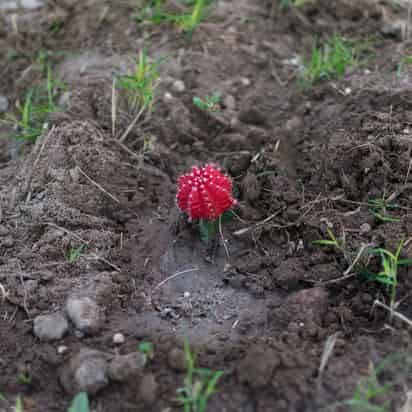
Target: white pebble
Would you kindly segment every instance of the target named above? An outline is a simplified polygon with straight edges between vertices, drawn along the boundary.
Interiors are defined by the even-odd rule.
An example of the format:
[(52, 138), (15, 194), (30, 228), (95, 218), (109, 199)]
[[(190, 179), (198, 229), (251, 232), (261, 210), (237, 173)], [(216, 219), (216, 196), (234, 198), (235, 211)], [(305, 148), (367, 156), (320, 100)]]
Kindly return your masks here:
[(60, 356), (61, 355), (65, 353), (68, 351), (68, 347), (64, 345), (61, 345), (57, 347), (57, 352)]
[(246, 86), (244, 87), (250, 86), (251, 82), (250, 79), (249, 79), (245, 77), (241, 79), (241, 82), (243, 86)]
[(113, 339), (113, 343), (118, 344), (123, 344), (125, 341), (125, 337), (124, 335), (120, 333), (116, 333), (115, 335), (114, 333)]

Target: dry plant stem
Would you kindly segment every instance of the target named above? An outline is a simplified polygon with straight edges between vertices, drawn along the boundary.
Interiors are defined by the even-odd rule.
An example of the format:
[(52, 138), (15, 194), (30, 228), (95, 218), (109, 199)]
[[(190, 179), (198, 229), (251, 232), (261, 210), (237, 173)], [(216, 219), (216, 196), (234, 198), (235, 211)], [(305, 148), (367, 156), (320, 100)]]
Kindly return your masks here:
[(49, 140), (51, 135), (54, 131), (55, 127), (53, 126), (47, 134), (43, 134), (42, 137), (37, 140), (33, 152), (36, 153), (37, 151), (37, 155), (33, 163), (30, 168), (30, 172), (28, 171), (24, 174), (27, 176), (24, 182), (23, 187), (23, 193), (26, 197), (25, 202), (29, 202), (31, 198), (31, 187), (33, 176), (34, 171), (37, 165), (40, 160), (41, 155), (45, 147)]
[(412, 321), (408, 318), (402, 314), (396, 311), (392, 308), (389, 306), (378, 300), (375, 300), (373, 305), (376, 306), (383, 308), (390, 312), (391, 316), (392, 317), (396, 317), (407, 324), (412, 327)]
[(0, 283), (0, 289), (1, 299), (4, 300), (9, 296), (9, 292), (7, 292), (4, 286)]
[(120, 203), (120, 201), (113, 195), (106, 190), (99, 184), (91, 178), (78, 166), (77, 167), (77, 168), (84, 177), (85, 177), (95, 186), (101, 191), (111, 198), (113, 200), (118, 203)]
[(411, 412), (412, 410), (412, 391), (408, 390), (406, 394), (406, 398), (405, 402), (399, 412)]
[(162, 281), (154, 288), (153, 287), (152, 293), (154, 292), (161, 287), (166, 283), (171, 280), (181, 275), (199, 270), (199, 268), (195, 267), (196, 268), (187, 269), (176, 273), (168, 277)]
[(143, 106), (137, 114), (133, 120), (125, 131), (119, 139), (120, 142), (123, 143), (140, 118), (144, 111), (145, 111), (146, 107), (144, 104)]
[(219, 218), (218, 224), (219, 228), (219, 232), (223, 245), (228, 261), (230, 260), (230, 254), (224, 237), (223, 234), (221, 222), (221, 215)]
[(116, 127), (117, 107), (117, 103), (116, 84), (116, 80), (114, 77), (112, 85), (112, 102), (111, 107), (112, 127), (112, 138), (115, 138), (116, 131)]

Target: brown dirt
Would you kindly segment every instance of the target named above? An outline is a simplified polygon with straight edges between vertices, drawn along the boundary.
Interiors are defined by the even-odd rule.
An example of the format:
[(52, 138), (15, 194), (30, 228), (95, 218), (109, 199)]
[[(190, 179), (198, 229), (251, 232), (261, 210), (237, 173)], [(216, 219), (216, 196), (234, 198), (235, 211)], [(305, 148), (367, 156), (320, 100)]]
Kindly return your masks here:
[[(368, 242), (394, 250), (402, 236), (409, 238), (412, 232), (410, 159), (412, 128), (411, 71), (396, 74), (397, 61), (407, 53), (409, 42), (380, 35), (380, 29), (397, 18), (396, 11), (374, 1), (318, 1), (298, 11), (271, 12), (270, 1), (223, 1), (189, 42), (172, 27), (141, 27), (132, 20), (133, 9), (124, 2), (97, 2), (53, 1), (43, 8), (18, 13), (18, 33), (11, 29), (10, 14), (0, 15), (0, 92), (14, 102), (34, 79), (28, 69), (40, 48), (48, 49), (71, 93), (69, 108), (50, 119), (50, 131), (25, 150), (26, 156), (14, 157), (11, 142), (3, 139), (0, 161), (0, 282), (10, 295), (0, 302), (0, 392), (10, 399), (21, 394), (27, 411), (65, 411), (71, 399), (58, 382), (71, 357), (86, 347), (112, 353), (131, 353), (143, 339), (154, 343), (155, 357), (146, 367), (144, 378), (109, 385), (91, 399), (94, 411), (155, 411), (180, 410), (174, 396), (185, 375), (180, 351), (184, 337), (188, 337), (200, 365), (225, 372), (218, 391), (209, 404), (209, 411), (315, 411), (351, 396), (360, 377), (368, 373), (369, 365), (392, 353), (409, 350), (412, 340), (405, 324), (389, 321), (387, 313), (372, 306), (375, 299), (388, 300), (385, 289), (355, 276), (340, 280), (348, 265), (336, 251), (313, 246), (311, 242), (326, 235), (326, 224), (345, 236), (353, 251)], [(230, 251), (229, 262), (221, 246), (210, 261), (194, 227), (181, 216), (174, 203), (176, 178), (192, 164), (219, 163), (233, 178), (239, 218), (223, 227)], [(111, 79), (143, 45), (143, 33), (151, 56), (167, 55), (155, 111), (147, 125), (135, 129), (125, 143), (129, 149), (140, 154), (144, 135), (150, 135), (153, 142), (142, 163), (111, 138)], [(339, 81), (325, 82), (305, 94), (296, 86), (295, 69), (289, 62), (296, 54), (307, 53), (316, 36), (325, 36), (336, 31), (372, 40), (377, 52), (361, 67), (355, 68)], [(59, 342), (45, 343), (34, 337), (32, 322), (37, 315), (63, 309), (68, 296), (78, 292), (94, 298), (105, 311), (105, 323), (96, 336), (77, 335), (73, 327)], [(378, 223), (368, 211), (367, 199), (397, 192), (399, 223)], [(193, 107), (192, 97), (209, 95), (216, 89), (236, 102), (209, 116)], [(412, 317), (410, 268), (400, 269), (398, 311)], [(339, 331), (339, 337), (321, 379), (317, 374), (327, 338)], [(404, 393), (396, 388), (385, 396), (394, 411), (404, 402)], [(90, 245), (72, 265), (67, 260), (68, 249), (84, 243)], [(46, 28), (57, 15), (65, 21), (58, 35), (50, 35)], [(179, 95), (171, 86), (176, 78), (184, 81), (187, 91)], [(119, 331), (126, 336), (125, 344), (115, 348), (111, 338)], [(17, 380), (20, 372), (29, 373), (33, 381), (26, 386)], [(10, 51), (17, 51), (20, 57), (14, 61), (6, 58)], [(127, 127), (127, 116), (119, 119), (118, 129)], [(69, 349), (62, 356), (56, 352), (61, 344)], [(162, 279), (187, 270), (160, 286)], [(173, 93), (173, 100), (162, 99), (165, 92)], [(0, 410), (8, 410), (9, 402), (0, 403)], [(406, 247), (404, 257), (412, 257), (410, 247)]]

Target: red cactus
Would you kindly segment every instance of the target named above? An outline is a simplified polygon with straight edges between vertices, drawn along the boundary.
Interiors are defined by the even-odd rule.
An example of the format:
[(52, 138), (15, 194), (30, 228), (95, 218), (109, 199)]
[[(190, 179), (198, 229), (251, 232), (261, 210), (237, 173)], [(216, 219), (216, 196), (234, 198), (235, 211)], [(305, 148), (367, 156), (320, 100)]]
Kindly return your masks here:
[(236, 202), (231, 193), (232, 185), (230, 178), (211, 165), (208, 164), (201, 168), (192, 167), (191, 173), (181, 176), (178, 181), (177, 205), (180, 209), (187, 212), (191, 220), (199, 219), (203, 219), (211, 221), (215, 220), (234, 205)]

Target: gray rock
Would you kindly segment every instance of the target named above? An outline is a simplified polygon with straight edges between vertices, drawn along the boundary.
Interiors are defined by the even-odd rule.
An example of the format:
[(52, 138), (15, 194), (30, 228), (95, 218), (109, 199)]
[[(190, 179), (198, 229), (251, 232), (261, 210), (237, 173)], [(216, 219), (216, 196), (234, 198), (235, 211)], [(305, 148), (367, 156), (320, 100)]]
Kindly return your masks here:
[(49, 341), (61, 339), (67, 331), (69, 326), (65, 316), (61, 312), (56, 312), (56, 313), (37, 316), (34, 320), (34, 333), (36, 337), (43, 341)]
[(236, 110), (236, 102), (235, 98), (231, 95), (226, 95), (223, 100), (223, 104), (226, 108), (227, 109), (232, 111)]
[(65, 109), (69, 108), (70, 104), (71, 93), (67, 91), (60, 96), (60, 97), (58, 101), (58, 104), (60, 108)]
[(154, 375), (152, 374), (148, 374), (143, 377), (140, 383), (139, 391), (141, 400), (147, 405), (151, 405), (154, 404), (157, 398), (158, 388), (159, 386)]
[(187, 90), (186, 89), (185, 83), (181, 80), (175, 80), (172, 85), (173, 90), (177, 92), (178, 93), (183, 93)]
[(88, 349), (82, 349), (79, 353), (73, 356), (68, 363), (62, 368), (60, 376), (60, 382), (67, 393), (72, 395), (82, 391), (86, 392), (92, 396), (109, 384), (108, 373), (108, 361), (111, 357), (107, 354), (100, 351)]
[(108, 372), (109, 377), (113, 380), (118, 381), (126, 381), (130, 378), (136, 377), (143, 371), (145, 364), (145, 356), (139, 352), (135, 352), (125, 355), (117, 356), (113, 358), (109, 365)]
[(92, 299), (88, 297), (69, 297), (66, 306), (66, 310), (68, 315), (70, 319), (79, 330), (87, 334), (96, 334), (99, 330), (102, 324), (103, 320), (103, 315), (100, 308), (96, 302)]
[(9, 107), (9, 102), (6, 96), (0, 95), (0, 113), (2, 113), (7, 112), (7, 111)]

